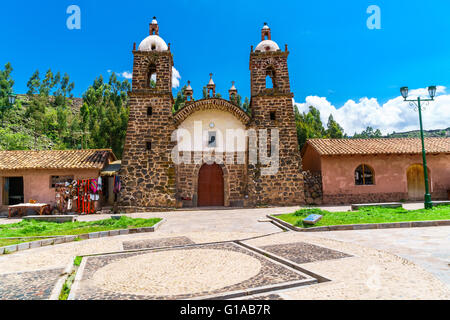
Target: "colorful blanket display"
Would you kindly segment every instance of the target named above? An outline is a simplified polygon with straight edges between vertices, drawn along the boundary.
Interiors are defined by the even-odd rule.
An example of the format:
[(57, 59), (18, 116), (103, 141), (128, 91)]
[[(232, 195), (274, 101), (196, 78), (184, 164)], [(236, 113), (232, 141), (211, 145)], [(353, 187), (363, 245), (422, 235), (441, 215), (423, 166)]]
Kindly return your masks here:
[(94, 214), (96, 211), (96, 205), (100, 199), (100, 195), (102, 192), (102, 178), (100, 177), (97, 179), (77, 180), (56, 185), (56, 207), (55, 209), (61, 213), (72, 212), (76, 212), (83, 215), (90, 214)]
[(115, 176), (114, 181), (114, 185), (113, 192), (116, 194), (120, 193), (121, 187), (121, 183), (120, 178), (119, 176)]

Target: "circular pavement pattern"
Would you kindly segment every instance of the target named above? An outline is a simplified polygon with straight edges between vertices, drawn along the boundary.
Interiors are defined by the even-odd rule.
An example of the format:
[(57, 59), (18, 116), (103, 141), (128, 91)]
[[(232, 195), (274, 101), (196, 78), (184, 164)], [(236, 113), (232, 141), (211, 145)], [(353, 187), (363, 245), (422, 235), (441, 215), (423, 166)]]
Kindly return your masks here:
[(128, 294), (169, 296), (187, 294), (192, 294), (215, 290), (240, 283), (257, 275), (261, 269), (261, 263), (257, 259), (242, 253), (224, 250), (204, 249), (192, 249), (158, 252), (135, 256), (114, 262), (98, 270), (93, 276), (93, 281), (96, 286), (104, 290)]

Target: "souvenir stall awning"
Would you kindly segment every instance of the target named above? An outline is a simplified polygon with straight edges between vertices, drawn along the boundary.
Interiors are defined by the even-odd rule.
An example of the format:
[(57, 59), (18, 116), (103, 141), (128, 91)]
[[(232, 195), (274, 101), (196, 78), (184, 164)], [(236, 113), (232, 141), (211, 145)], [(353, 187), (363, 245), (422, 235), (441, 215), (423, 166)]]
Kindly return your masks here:
[(103, 177), (112, 177), (118, 175), (121, 167), (121, 162), (119, 159), (118, 161), (112, 162), (101, 171), (100, 175)]

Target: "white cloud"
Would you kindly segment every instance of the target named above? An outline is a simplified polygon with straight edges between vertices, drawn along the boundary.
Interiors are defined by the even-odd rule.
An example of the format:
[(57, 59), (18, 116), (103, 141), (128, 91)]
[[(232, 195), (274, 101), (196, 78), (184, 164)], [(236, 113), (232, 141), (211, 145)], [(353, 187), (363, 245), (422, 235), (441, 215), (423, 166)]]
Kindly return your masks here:
[[(123, 71), (125, 72), (116, 72), (114, 73), (118, 76), (129, 80), (132, 79), (132, 73), (128, 71)], [(113, 71), (110, 69), (107, 70), (108, 73), (112, 73)]]
[(172, 73), (172, 87), (175, 88), (179, 88), (180, 86), (180, 82), (181, 76), (178, 70), (174, 67), (173, 66)]
[(129, 80), (132, 79), (132, 73), (131, 73), (127, 71), (122, 72), (124, 73), (119, 73), (119, 77), (120, 76), (124, 78)]
[[(352, 135), (356, 132), (360, 132), (364, 130), (369, 126), (379, 130), (384, 134), (415, 130), (419, 129), (418, 113), (400, 96), (390, 100), (381, 106), (376, 98), (363, 98), (356, 102), (352, 100), (348, 100), (342, 107), (338, 108), (334, 107), (325, 97), (311, 96), (307, 96), (305, 103), (295, 103), (300, 112), (307, 112), (310, 106), (316, 107), (321, 112), (321, 119), (325, 127), (331, 113), (334, 118), (344, 129), (348, 135)], [(425, 106), (425, 109), (422, 114), (423, 118), (424, 129), (428, 130), (435, 129), (442, 129), (450, 127), (450, 94), (446, 94), (446, 88), (440, 85), (437, 89), (437, 96), (434, 101)], [(410, 99), (419, 96), (428, 96), (427, 88), (410, 90)]]
[[(181, 76), (179, 72), (176, 68), (173, 67), (172, 70), (172, 87), (175, 88), (179, 88), (180, 86), (180, 82)], [(121, 72), (115, 73), (119, 76), (126, 79), (131, 80), (133, 75), (132, 74), (132, 73), (128, 71), (123, 71), (125, 72)], [(158, 80), (156, 78), (156, 75), (155, 75), (151, 77), (154, 81)], [(108, 70), (108, 73), (111, 73), (112, 71), (113, 70)]]

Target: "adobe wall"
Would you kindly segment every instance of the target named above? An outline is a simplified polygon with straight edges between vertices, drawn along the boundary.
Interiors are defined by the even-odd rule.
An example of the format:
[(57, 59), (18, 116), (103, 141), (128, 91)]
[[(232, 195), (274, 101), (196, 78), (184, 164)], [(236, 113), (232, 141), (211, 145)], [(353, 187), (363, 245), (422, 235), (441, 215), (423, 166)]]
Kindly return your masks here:
[(317, 151), (313, 148), (309, 146), (306, 146), (306, 148), (305, 152), (302, 157), (302, 166), (303, 170), (313, 172), (321, 172), (321, 158)]
[[(404, 200), (408, 200), (407, 173), (407, 169), (413, 164), (422, 164), (422, 159), (421, 155), (356, 155), (352, 156), (326, 156), (322, 157), (323, 202), (326, 204), (337, 204), (387, 202)], [(443, 200), (447, 199), (447, 190), (450, 190), (450, 155), (438, 154), (440, 155), (427, 155), (427, 162), (430, 173), (431, 192), (433, 200)], [(355, 169), (362, 164), (366, 164), (373, 168), (375, 173), (375, 184), (368, 186), (359, 186), (355, 185), (354, 176)]]
[(50, 184), (51, 176), (74, 176), (75, 180), (81, 180), (99, 178), (99, 170), (95, 169), (79, 169), (71, 170), (24, 170), (4, 171), (0, 171), (0, 210), (4, 210), (8, 208), (4, 204), (3, 194), (4, 190), (4, 177), (23, 177), (24, 183), (24, 200), (26, 204), (31, 200), (36, 200), (42, 203), (48, 203), (53, 205), (56, 203), (55, 198), (55, 189), (51, 188)]

